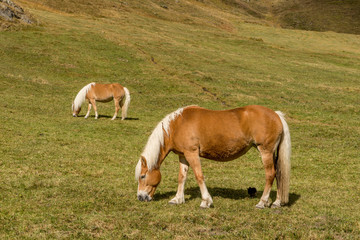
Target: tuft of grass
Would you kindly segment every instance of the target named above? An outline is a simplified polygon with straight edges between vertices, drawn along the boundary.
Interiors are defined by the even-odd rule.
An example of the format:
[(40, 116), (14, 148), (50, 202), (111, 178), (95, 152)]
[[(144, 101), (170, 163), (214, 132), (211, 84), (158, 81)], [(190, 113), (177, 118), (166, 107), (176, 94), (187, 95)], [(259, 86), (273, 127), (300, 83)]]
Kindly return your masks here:
[[(240, 238), (263, 239), (351, 239), (360, 237), (359, 206), (359, 114), (360, 44), (358, 35), (280, 29), (247, 22), (249, 16), (240, 11), (234, 11), (221, 1), (108, 1), (52, 1), (32, 0), (19, 2), (41, 23), (15, 31), (0, 32), (0, 95), (2, 99), (0, 106), (0, 227), (0, 238), (21, 239), (25, 238), (130, 239), (148, 238), (195, 239), (229, 239)], [(214, 209), (200, 210), (200, 192), (191, 170), (186, 184), (185, 197), (186, 203), (177, 207), (166, 204), (176, 193), (177, 183), (178, 157), (171, 153), (162, 165), (162, 181), (156, 192), (154, 201), (147, 203), (136, 201), (137, 184), (134, 180), (135, 165), (154, 126), (165, 116), (179, 107), (194, 104), (213, 109), (225, 109), (251, 104), (260, 104), (286, 113), (292, 137), (293, 148), (290, 199), (290, 206), (279, 209), (254, 209), (264, 187), (264, 172), (259, 154), (254, 150), (234, 161), (223, 163), (203, 160), (202, 165), (209, 191), (214, 200)], [(93, 112), (85, 121), (83, 110), (77, 119), (71, 116), (71, 103), (79, 90), (90, 82), (118, 82), (129, 89), (132, 98), (127, 121), (110, 120), (114, 110), (113, 103), (98, 104), (99, 119), (95, 121)], [(247, 187), (257, 187), (257, 198), (250, 198), (247, 193)], [(277, 194), (275, 185), (270, 195), (273, 200)]]

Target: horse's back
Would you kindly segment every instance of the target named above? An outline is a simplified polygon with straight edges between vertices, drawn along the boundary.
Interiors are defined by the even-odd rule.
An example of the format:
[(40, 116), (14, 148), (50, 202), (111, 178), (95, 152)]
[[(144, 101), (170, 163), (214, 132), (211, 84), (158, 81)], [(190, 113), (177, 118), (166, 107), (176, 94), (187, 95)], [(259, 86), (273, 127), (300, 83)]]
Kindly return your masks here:
[(193, 124), (197, 124), (201, 128), (205, 128), (218, 129), (222, 131), (227, 128), (235, 129), (240, 128), (244, 130), (255, 128), (267, 128), (272, 127), (281, 123), (279, 116), (272, 110), (268, 108), (262, 106), (256, 105), (250, 105), (243, 107), (228, 110), (224, 110), (216, 111), (194, 106), (184, 108), (182, 115), (184, 124), (188, 123)]
[(123, 91), (124, 87), (120, 84), (118, 83), (104, 84), (96, 83), (94, 87), (96, 91), (108, 91), (110, 92)]

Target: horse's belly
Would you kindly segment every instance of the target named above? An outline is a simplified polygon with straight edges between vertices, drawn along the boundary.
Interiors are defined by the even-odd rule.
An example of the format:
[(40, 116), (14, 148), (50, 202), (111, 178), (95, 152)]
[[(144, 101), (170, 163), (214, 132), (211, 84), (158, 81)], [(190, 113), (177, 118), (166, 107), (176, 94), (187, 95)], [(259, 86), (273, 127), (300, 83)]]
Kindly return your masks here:
[(217, 145), (218, 146), (206, 147), (200, 148), (200, 157), (218, 161), (230, 161), (235, 159), (245, 154), (252, 146), (253, 145), (242, 144), (241, 145), (235, 146), (228, 146), (230, 145), (225, 146), (225, 145), (221, 146)]
[(98, 102), (103, 102), (104, 103), (109, 102), (113, 100), (113, 97), (112, 96), (107, 98), (101, 98), (95, 100)]

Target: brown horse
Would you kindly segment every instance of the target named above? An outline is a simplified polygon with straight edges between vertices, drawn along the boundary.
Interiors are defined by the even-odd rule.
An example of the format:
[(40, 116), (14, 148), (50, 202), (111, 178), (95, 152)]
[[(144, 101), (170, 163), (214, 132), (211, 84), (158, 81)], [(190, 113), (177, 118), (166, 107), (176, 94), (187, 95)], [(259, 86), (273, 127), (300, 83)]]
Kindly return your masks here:
[(110, 84), (106, 84), (90, 83), (82, 88), (78, 93), (72, 105), (73, 116), (77, 118), (77, 116), (81, 110), (81, 106), (86, 99), (89, 102), (88, 107), (88, 111), (84, 118), (88, 118), (89, 114), (90, 114), (91, 106), (93, 106), (95, 113), (95, 119), (99, 118), (96, 105), (96, 102), (108, 102), (114, 99), (115, 107), (115, 111), (114, 115), (111, 120), (115, 120), (121, 106), (122, 112), (122, 121), (126, 118), (128, 109), (130, 102), (130, 94), (127, 88), (117, 83)]
[(185, 203), (184, 194), (184, 187), (189, 166), (192, 167), (201, 192), (202, 200), (200, 207), (207, 208), (211, 206), (213, 202), (205, 184), (201, 166), (200, 157), (223, 162), (233, 160), (244, 154), (252, 147), (257, 148), (260, 152), (265, 170), (266, 180), (265, 187), (261, 198), (256, 207), (263, 208), (270, 205), (269, 196), (275, 176), (277, 181), (277, 198), (271, 207), (279, 207), (288, 203), (289, 199), (290, 166), (291, 144), (289, 128), (284, 118), (284, 113), (276, 112), (262, 106), (253, 105), (240, 108), (222, 111), (215, 111), (193, 106), (181, 108), (165, 117), (152, 132), (136, 167), (135, 177), (138, 182), (138, 188), (137, 195), (139, 200), (144, 201), (152, 200), (155, 190), (161, 179), (160, 166), (170, 151), (179, 155), (180, 168), (179, 173), (177, 195), (168, 203), (175, 204)]

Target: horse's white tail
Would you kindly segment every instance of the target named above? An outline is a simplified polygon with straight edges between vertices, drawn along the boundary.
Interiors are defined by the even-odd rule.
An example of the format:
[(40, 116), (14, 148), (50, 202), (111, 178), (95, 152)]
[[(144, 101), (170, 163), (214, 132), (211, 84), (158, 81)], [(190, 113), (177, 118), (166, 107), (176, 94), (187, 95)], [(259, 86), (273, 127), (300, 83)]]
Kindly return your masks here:
[(125, 87), (124, 86), (125, 96), (122, 100), (121, 102), (122, 114), (122, 120), (123, 120), (127, 117), (127, 113), (131, 98), (130, 99), (130, 94), (129, 90)]
[(285, 120), (284, 115), (281, 111), (276, 111), (280, 118), (283, 126), (283, 132), (278, 148), (278, 154), (276, 167), (277, 171), (276, 176), (278, 188), (278, 192), (281, 201), (281, 205), (286, 205), (289, 201), (290, 174), (291, 163), (290, 159), (291, 155), (291, 141), (289, 128), (287, 123)]

